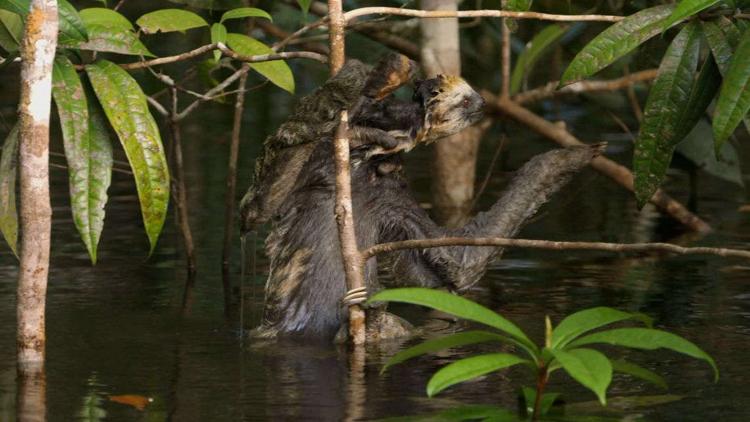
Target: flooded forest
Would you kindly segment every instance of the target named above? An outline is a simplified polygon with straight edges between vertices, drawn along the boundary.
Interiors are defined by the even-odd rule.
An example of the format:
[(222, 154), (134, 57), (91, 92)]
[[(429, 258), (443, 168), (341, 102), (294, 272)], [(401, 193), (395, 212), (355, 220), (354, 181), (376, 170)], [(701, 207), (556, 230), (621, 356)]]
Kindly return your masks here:
[(750, 415), (744, 404), (744, 377), (750, 370), (750, 198), (750, 0), (0, 0), (0, 421), (745, 421)]

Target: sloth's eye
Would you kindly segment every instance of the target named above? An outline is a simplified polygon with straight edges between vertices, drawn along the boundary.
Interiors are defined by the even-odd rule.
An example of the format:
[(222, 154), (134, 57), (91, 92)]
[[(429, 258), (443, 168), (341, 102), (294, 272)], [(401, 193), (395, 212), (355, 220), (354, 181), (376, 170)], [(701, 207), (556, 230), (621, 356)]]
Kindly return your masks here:
[(468, 108), (470, 104), (470, 100), (469, 99), (465, 99), (462, 101), (462, 105), (464, 108)]

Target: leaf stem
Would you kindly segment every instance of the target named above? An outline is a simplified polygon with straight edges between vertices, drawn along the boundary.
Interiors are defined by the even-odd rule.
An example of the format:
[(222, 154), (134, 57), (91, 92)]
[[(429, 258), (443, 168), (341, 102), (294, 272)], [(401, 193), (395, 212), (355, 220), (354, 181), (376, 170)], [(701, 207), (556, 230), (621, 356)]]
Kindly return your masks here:
[(534, 421), (538, 420), (541, 405), (541, 401), (543, 393), (547, 383), (549, 374), (548, 370), (548, 366), (542, 362), (540, 365), (537, 379), (536, 392), (534, 403), (533, 411), (531, 420)]

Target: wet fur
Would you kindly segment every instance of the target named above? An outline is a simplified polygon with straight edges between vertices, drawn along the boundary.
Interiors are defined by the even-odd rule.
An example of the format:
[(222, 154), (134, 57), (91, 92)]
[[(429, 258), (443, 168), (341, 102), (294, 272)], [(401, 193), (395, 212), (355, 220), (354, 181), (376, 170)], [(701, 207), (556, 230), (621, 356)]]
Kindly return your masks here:
[[(263, 324), (253, 334), (262, 338), (289, 335), (332, 338), (347, 316), (340, 302), (346, 289), (334, 213), (334, 174), (331, 143), (319, 143), (303, 170), (307, 177), (299, 183), (282, 206), (266, 243), (266, 251), (271, 261), (271, 268), (266, 287), (266, 299)], [(521, 168), (502, 197), (486, 212), (480, 213), (461, 229), (449, 230), (435, 224), (413, 198), (401, 170), (401, 158), (399, 154), (364, 160), (359, 157), (352, 169), (353, 210), (359, 247), (364, 248), (381, 242), (450, 236), (513, 236), (550, 196), (569, 181), (571, 176), (602, 151), (600, 146), (593, 146), (553, 151), (536, 157)], [(502, 252), (502, 248), (445, 247), (432, 249), (395, 252), (383, 258), (386, 270), (390, 272), (398, 285), (443, 286), (460, 291), (472, 286), (482, 277), (488, 264)], [(365, 276), (369, 292), (380, 289), (376, 260), (372, 258), (365, 267)]]

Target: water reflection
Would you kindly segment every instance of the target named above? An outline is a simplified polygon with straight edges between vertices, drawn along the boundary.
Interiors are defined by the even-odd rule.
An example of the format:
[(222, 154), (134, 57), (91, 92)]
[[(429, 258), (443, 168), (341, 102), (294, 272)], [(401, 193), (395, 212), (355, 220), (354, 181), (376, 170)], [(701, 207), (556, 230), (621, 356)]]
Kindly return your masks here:
[[(252, 327), (260, 316), (266, 260), (259, 254), (258, 273), (241, 282), (239, 238), (227, 290), (220, 271), (222, 213), (228, 126), (220, 112), (202, 117), (218, 124), (209, 126), (196, 122), (185, 126), (187, 183), (200, 268), (193, 282), (187, 282), (178, 233), (169, 221), (154, 256), (147, 260), (148, 243), (143, 233), (134, 186), (127, 176), (115, 173), (97, 267), (91, 267), (68, 212), (67, 177), (62, 171), (53, 173), (54, 210), (53, 259), (48, 301), (48, 355), (45, 398), (39, 382), (15, 381), (15, 257), (0, 247), (0, 421), (13, 421), (36, 401), (36, 416), (53, 421), (88, 420), (173, 420), (177, 421), (298, 420), (365, 420), (404, 415), (427, 415), (471, 403), (516, 408), (517, 386), (530, 383), (523, 373), (512, 370), (453, 388), (433, 399), (425, 398), (425, 384), (434, 370), (469, 352), (460, 349), (423, 357), (380, 374), (383, 361), (402, 346), (397, 344), (350, 354), (331, 345), (303, 343), (254, 344), (240, 341), (240, 326)], [(653, 420), (745, 420), (744, 379), (750, 371), (747, 350), (750, 343), (750, 304), (747, 283), (750, 267), (744, 262), (703, 257), (623, 256), (585, 252), (509, 251), (489, 272), (474, 297), (513, 320), (537, 340), (542, 339), (544, 314), (559, 322), (562, 316), (590, 306), (606, 305), (656, 316), (658, 325), (693, 340), (715, 357), (723, 374), (718, 384), (712, 384), (709, 367), (664, 351), (647, 359), (635, 351), (626, 357), (665, 376), (673, 394), (687, 398), (617, 414), (619, 419), (638, 414)], [(584, 172), (522, 235), (531, 238), (619, 241), (678, 240), (679, 229), (654, 211), (636, 212), (631, 196), (593, 172)], [(700, 180), (700, 209), (718, 229), (703, 244), (749, 248), (750, 226), (746, 215), (735, 212), (743, 202), (742, 193), (706, 176)], [(278, 99), (259, 97), (251, 99), (245, 122), (252, 137), (243, 146), (240, 181), (248, 181), (255, 148), (276, 123), (258, 118), (255, 108), (270, 112), (282, 109)], [(514, 169), (530, 156), (548, 148), (547, 144), (524, 135), (524, 143), (514, 142), (490, 182), (479, 209), (494, 201)], [(408, 170), (420, 202), (429, 202), (429, 152), (418, 150), (408, 157)], [(617, 377), (611, 391), (612, 396), (658, 395), (664, 393), (640, 382)], [(589, 392), (562, 377), (554, 379), (549, 391), (564, 391), (569, 403), (594, 400)], [(431, 319), (425, 337), (461, 328), (449, 321)], [(424, 314), (410, 307), (393, 307), (414, 322), (424, 324)], [(682, 198), (683, 176), (678, 174), (667, 188)], [(583, 414), (606, 415), (609, 410), (581, 405)], [(37, 399), (16, 400), (24, 390)], [(250, 244), (262, 251), (262, 235)], [(240, 317), (238, 305), (243, 304), (246, 313)], [(722, 191), (722, 197), (705, 195)]]

